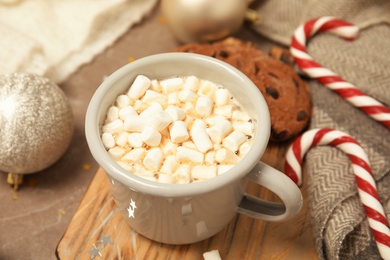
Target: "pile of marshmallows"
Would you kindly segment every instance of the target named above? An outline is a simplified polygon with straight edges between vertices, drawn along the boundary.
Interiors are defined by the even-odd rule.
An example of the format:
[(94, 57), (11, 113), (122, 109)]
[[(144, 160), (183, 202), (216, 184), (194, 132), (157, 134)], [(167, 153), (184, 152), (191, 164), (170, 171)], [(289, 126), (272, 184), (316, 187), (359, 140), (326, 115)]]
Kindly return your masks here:
[(127, 92), (118, 96), (114, 104), (109, 107), (102, 130), (102, 141), (110, 156), (124, 169), (141, 177), (163, 183), (177, 183), (181, 184), (210, 179), (225, 172), (237, 163), (248, 151), (250, 147), (250, 140), (254, 132), (252, 120), (249, 115), (236, 101), (229, 90), (208, 80), (200, 79), (196, 76), (174, 77), (163, 79), (150, 79), (143, 75), (138, 75)]

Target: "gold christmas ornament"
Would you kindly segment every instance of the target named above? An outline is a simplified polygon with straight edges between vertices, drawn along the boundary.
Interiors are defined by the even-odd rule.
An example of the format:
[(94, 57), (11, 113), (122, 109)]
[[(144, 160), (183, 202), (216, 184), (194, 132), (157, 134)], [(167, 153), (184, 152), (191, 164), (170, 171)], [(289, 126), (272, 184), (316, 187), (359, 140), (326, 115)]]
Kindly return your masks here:
[(11, 185), (20, 185), (19, 175), (34, 173), (42, 170), (50, 166), (60, 158), (66, 150), (70, 143), (73, 133), (73, 117), (70, 105), (65, 94), (57, 85), (45, 77), (24, 73), (13, 73), (0, 76), (0, 171), (10, 172), (9, 181)]
[(191, 42), (207, 42), (221, 39), (234, 33), (241, 27), (246, 16), (248, 3), (251, 1), (243, 0), (161, 0), (161, 9), (172, 31), (179, 40), (186, 43)]

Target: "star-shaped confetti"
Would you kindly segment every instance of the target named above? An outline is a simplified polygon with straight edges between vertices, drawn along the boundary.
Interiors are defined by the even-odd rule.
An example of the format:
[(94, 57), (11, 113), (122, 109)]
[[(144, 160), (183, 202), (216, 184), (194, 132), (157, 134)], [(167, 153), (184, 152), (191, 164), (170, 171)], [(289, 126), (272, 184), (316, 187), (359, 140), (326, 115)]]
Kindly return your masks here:
[(101, 237), (101, 238), (98, 242), (102, 243), (103, 244), (103, 248), (104, 247), (107, 245), (112, 243), (111, 239), (111, 235), (109, 236), (105, 236), (103, 233)]
[(135, 209), (136, 208), (137, 208), (135, 203), (136, 202), (131, 199), (130, 205), (133, 209), (134, 211)]
[(102, 257), (102, 254), (100, 252), (100, 248), (96, 247), (93, 243), (92, 248), (93, 249), (89, 250), (90, 255), (91, 255), (90, 259), (94, 259), (97, 255), (98, 256)]
[(130, 205), (128, 209), (127, 208), (129, 215), (129, 219), (130, 217), (135, 218), (134, 214), (134, 210)]

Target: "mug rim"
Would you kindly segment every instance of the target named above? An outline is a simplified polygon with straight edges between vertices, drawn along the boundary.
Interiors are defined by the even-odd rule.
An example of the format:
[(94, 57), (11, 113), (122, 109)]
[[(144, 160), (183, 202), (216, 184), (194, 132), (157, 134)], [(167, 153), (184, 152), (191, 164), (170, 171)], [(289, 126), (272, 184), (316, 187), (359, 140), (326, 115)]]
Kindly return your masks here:
[[(189, 53), (170, 52), (166, 53), (155, 54), (138, 59), (119, 68), (106, 78), (102, 82), (93, 95), (88, 106), (85, 119), (85, 133), (90, 152), (99, 165), (110, 177), (131, 189), (140, 192), (163, 197), (187, 197), (207, 193), (221, 188), (231, 183), (241, 179), (258, 163), (267, 146), (269, 139), (271, 126), (270, 121), (269, 109), (262, 94), (255, 85), (246, 75), (236, 68), (229, 64), (215, 58), (199, 54)], [(131, 73), (131, 71), (141, 66), (146, 66), (149, 64), (163, 64), (182, 61), (187, 62), (191, 61), (198, 66), (204, 66), (220, 70), (230, 77), (242, 82), (248, 92), (248, 97), (259, 102), (255, 107), (256, 113), (262, 122), (256, 122), (258, 128), (253, 137), (254, 138), (249, 151), (237, 164), (227, 171), (220, 175), (207, 180), (186, 184), (169, 184), (156, 182), (145, 179), (127, 171), (113, 160), (103, 145), (101, 138), (99, 119), (102, 113), (106, 113), (108, 111), (101, 111), (100, 104), (106, 99), (106, 94), (112, 86)], [(194, 75), (200, 78), (203, 76)], [(243, 107), (246, 105), (240, 102)]]

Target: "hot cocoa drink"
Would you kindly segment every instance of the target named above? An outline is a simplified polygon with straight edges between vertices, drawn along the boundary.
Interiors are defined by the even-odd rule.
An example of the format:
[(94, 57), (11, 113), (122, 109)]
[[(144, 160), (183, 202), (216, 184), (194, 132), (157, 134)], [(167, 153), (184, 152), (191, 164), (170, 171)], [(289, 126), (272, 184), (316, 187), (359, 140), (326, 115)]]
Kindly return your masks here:
[(152, 79), (142, 75), (138, 75), (126, 93), (119, 95), (114, 103), (109, 107), (102, 129), (102, 140), (105, 147), (112, 158), (128, 172), (147, 179), (163, 183), (173, 183), (184, 184), (209, 179), (222, 174), (235, 165), (249, 150), (254, 129), (251, 117), (236, 100), (229, 90), (218, 84), (193, 76)]

